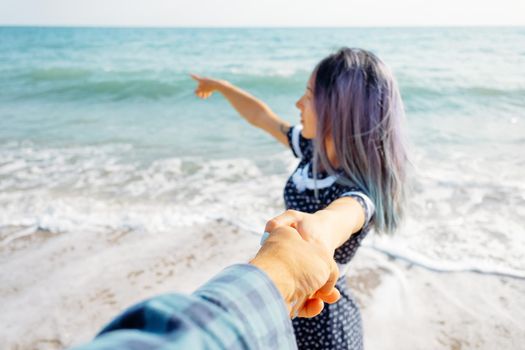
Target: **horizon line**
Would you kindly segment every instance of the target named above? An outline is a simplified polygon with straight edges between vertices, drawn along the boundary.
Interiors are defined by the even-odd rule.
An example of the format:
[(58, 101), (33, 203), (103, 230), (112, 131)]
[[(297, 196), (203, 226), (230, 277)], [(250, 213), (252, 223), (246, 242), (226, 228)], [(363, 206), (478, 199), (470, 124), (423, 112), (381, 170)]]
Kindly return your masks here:
[(23, 27), (30, 28), (82, 28), (119, 29), (341, 29), (364, 28), (525, 28), (525, 24), (446, 24), (448, 25), (438, 24), (423, 25), (415, 24), (397, 25), (393, 24), (387, 25), (360, 25), (338, 26), (326, 26), (322, 25), (302, 26), (289, 26), (273, 25), (265, 26), (261, 25), (251, 26), (240, 25), (230, 26), (207, 26), (173, 25), (160, 26), (156, 25), (118, 25), (80, 24), (76, 25), (62, 24), (4, 24), (0, 23), (0, 28), (13, 27), (19, 28)]

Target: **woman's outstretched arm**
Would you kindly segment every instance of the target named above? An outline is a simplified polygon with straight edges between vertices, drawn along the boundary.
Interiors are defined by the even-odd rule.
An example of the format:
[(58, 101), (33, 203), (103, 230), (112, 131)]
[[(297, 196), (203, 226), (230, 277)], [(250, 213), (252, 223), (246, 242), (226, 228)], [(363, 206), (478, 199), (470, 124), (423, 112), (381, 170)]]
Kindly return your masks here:
[(218, 91), (224, 96), (243, 118), (247, 120), (250, 124), (266, 131), (284, 145), (288, 146), (286, 134), (290, 128), (290, 124), (275, 114), (266, 104), (247, 92), (235, 86), (227, 81), (201, 77), (197, 75), (191, 74), (191, 77), (199, 83), (194, 94), (203, 99), (208, 98), (214, 91)]
[(316, 241), (323, 244), (332, 252), (347, 241), (351, 235), (359, 231), (363, 227), (366, 222), (365, 212), (363, 208), (355, 198), (349, 197), (343, 197), (334, 201), (325, 208), (312, 214), (294, 210), (288, 210), (267, 222), (265, 231), (270, 232), (281, 226), (289, 226), (294, 228), (301, 234), (302, 238), (308, 241)]

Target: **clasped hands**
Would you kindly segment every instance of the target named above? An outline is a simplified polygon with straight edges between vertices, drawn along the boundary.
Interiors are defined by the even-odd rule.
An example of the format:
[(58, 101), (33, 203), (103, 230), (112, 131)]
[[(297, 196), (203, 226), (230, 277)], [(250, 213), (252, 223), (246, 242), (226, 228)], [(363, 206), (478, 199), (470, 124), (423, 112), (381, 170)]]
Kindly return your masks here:
[(281, 293), (289, 308), (290, 317), (314, 317), (322, 311), (325, 302), (334, 304), (340, 297), (339, 291), (334, 287), (339, 275), (339, 270), (333, 258), (334, 250), (331, 244), (327, 239), (330, 235), (322, 234), (327, 228), (323, 226), (323, 222), (313, 215), (293, 210), (288, 210), (282, 214), (268, 221), (265, 229), (267, 237), (264, 241), (261, 248), (251, 263), (267, 273)]

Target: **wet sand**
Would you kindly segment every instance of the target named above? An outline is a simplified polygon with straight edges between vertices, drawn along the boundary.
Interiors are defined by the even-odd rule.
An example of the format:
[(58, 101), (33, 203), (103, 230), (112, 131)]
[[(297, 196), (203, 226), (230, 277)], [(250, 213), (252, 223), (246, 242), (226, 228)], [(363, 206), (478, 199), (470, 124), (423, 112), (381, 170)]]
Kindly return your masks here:
[[(259, 237), (222, 220), (217, 220), (198, 226), (183, 228), (171, 235), (156, 235), (125, 231), (102, 234), (72, 233), (53, 233), (40, 230), (8, 241), (6, 237), (13, 237), (12, 232), (0, 234), (0, 261), (2, 268), (0, 278), (0, 294), (3, 306), (0, 321), (4, 326), (0, 336), (0, 342), (5, 349), (61, 349), (86, 342), (117, 313), (142, 299), (166, 292), (191, 292), (214, 274), (230, 264), (245, 262), (253, 256), (258, 248)], [(379, 252), (363, 247), (354, 260), (348, 280), (362, 309), (366, 349), (518, 349), (525, 340), (525, 313), (525, 282), (508, 278), (462, 273), (436, 273), (389, 258)]]

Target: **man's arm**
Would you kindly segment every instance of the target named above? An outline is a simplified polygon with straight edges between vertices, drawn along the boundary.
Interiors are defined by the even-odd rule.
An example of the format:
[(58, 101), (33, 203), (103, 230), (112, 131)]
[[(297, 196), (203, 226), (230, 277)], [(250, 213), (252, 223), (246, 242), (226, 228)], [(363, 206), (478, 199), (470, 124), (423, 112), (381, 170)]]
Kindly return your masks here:
[(145, 301), (130, 308), (107, 325), (92, 342), (79, 348), (84, 350), (115, 349), (158, 349), (171, 346), (183, 349), (295, 349), (295, 340), (287, 309), (278, 289), (263, 271), (252, 265), (246, 264), (228, 267), (204, 285), (195, 291), (192, 295), (172, 294), (161, 295)]
[(295, 310), (304, 317), (313, 316), (322, 311), (322, 301), (335, 302), (339, 294), (334, 288), (338, 274), (337, 267), (330, 255), (323, 247), (302, 240), (295, 230), (288, 228), (280, 228), (275, 230), (250, 264), (232, 266), (226, 269), (190, 295), (170, 294), (158, 296), (131, 307), (105, 327), (92, 342), (79, 348), (85, 350), (114, 349), (155, 349), (173, 347), (184, 349), (228, 349), (232, 348), (247, 349), (296, 349), (295, 339), (289, 317), (290, 309), (287, 304), (292, 300), (296, 301)]

